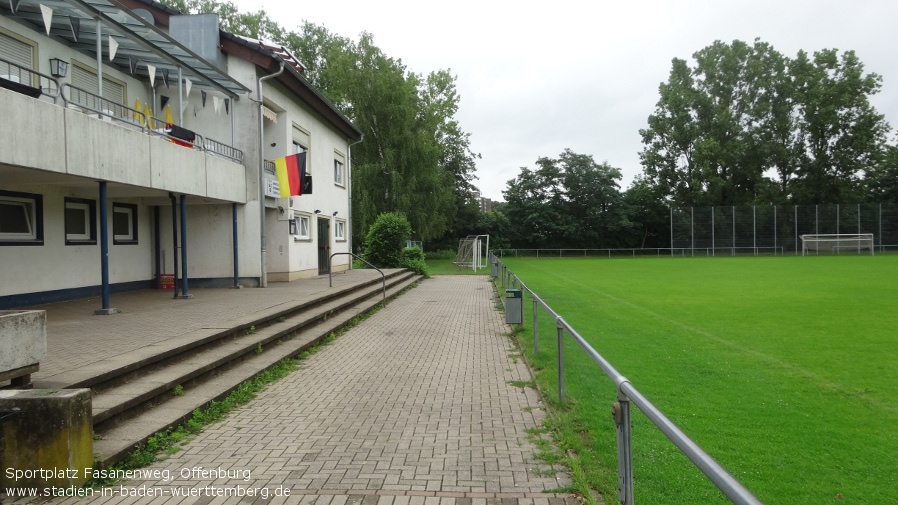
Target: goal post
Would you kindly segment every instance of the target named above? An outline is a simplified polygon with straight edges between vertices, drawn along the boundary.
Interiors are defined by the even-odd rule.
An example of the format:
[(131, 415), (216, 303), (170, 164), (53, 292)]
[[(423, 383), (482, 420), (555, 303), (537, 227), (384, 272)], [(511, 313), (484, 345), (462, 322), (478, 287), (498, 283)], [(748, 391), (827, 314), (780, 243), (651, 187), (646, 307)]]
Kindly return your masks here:
[[(472, 268), (475, 272), (480, 268), (485, 268), (484, 253), (489, 251), (489, 235), (471, 235), (463, 239), (460, 239), (458, 252), (454, 263), (457, 268), (467, 267)], [(486, 251), (484, 251), (483, 239), (486, 238)]]
[(809, 234), (801, 235), (802, 245), (802, 255), (826, 253), (833, 254), (839, 254), (843, 251), (849, 252), (853, 251), (858, 254), (868, 251), (872, 256), (874, 253), (874, 235), (871, 233), (863, 233), (861, 234)]

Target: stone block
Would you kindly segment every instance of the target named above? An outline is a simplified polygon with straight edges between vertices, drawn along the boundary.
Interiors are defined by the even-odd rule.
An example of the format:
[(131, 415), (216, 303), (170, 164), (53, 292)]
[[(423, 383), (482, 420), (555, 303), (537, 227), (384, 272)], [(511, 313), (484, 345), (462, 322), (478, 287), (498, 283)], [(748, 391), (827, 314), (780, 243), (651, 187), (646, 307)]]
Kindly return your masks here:
[(84, 470), (93, 466), (92, 396), (90, 389), (66, 389), (54, 390), (32, 389), (28, 390), (0, 390), (0, 412), (17, 412), (14, 416), (5, 418), (0, 425), (0, 488), (67, 488), (84, 484), (89, 476)]
[(35, 366), (45, 359), (47, 354), (46, 321), (46, 310), (13, 310), (11, 311), (0, 311), (0, 378), (8, 381), (10, 372), (21, 369), (32, 367), (30, 373), (36, 370)]

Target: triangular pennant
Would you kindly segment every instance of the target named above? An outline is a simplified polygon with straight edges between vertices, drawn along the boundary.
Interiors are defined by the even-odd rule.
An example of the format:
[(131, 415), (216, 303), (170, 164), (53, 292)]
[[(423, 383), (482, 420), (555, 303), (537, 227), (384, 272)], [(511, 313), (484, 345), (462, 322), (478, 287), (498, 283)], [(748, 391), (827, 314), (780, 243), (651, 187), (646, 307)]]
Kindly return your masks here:
[(200, 107), (195, 105), (194, 108), (194, 114), (195, 118), (197, 116), (200, 109), (198, 108)]
[(185, 96), (189, 96), (191, 91), (192, 86), (192, 82), (187, 78), (184, 79), (185, 83), (185, 86), (186, 92)]
[(220, 114), (221, 108), (221, 100), (218, 96), (213, 96), (213, 102), (214, 110), (216, 114)]
[(111, 36), (108, 37), (109, 53), (109, 61), (113, 61), (119, 46), (118, 42)]
[(138, 61), (136, 57), (129, 55), (129, 62), (130, 74), (133, 75), (135, 74)]
[(224, 102), (226, 114), (229, 114), (229, 105), (230, 99), (224, 99)]
[(160, 108), (165, 108), (169, 101), (169, 97), (167, 96), (161, 95), (160, 98)]
[(169, 70), (167, 69), (162, 69), (162, 73), (163, 84), (167, 90), (169, 87)]
[(13, 14), (16, 14), (17, 9), (20, 2), (20, 0), (10, 0), (10, 9)]
[(70, 16), (69, 19), (73, 39), (77, 44), (80, 34), (80, 19)]
[(189, 105), (189, 102), (185, 100), (181, 105), (181, 113), (186, 112)]
[(42, 13), (43, 19), (45, 26), (47, 35), (49, 36), (52, 23), (53, 9), (40, 3), (40, 8)]
[(206, 91), (201, 91), (201, 102), (204, 109), (206, 105), (207, 93)]
[(148, 70), (151, 87), (155, 87), (156, 68), (155, 66), (148, 64), (147, 65), (147, 70)]

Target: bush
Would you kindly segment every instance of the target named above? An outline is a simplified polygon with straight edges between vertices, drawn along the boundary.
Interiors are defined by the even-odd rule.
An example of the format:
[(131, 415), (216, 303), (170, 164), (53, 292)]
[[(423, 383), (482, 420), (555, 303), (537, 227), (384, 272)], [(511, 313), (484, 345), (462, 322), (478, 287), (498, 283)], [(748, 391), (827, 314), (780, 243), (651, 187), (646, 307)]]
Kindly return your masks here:
[(402, 252), (401, 266), (411, 270), (420, 275), (422, 275), (426, 278), (429, 277), (427, 266), (425, 260), (425, 255), (419, 247), (416, 246), (411, 248), (405, 248)]
[(384, 213), (379, 215), (369, 230), (366, 238), (365, 259), (377, 267), (386, 268), (394, 268), (402, 266), (402, 254), (406, 241), (411, 237), (411, 227), (407, 219), (404, 215), (393, 213)]

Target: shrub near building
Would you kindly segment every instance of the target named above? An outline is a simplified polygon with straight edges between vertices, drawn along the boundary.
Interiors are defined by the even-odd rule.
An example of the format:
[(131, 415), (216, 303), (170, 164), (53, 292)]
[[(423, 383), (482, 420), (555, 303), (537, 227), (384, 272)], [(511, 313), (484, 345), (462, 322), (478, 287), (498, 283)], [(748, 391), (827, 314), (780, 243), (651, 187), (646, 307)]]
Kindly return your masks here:
[(406, 249), (405, 245), (411, 236), (411, 227), (407, 219), (404, 215), (396, 213), (384, 213), (379, 215), (369, 230), (366, 239), (365, 258), (373, 265), (384, 268), (395, 268), (399, 267), (408, 268), (422, 275), (427, 275), (427, 271), (423, 252), (417, 247)]

